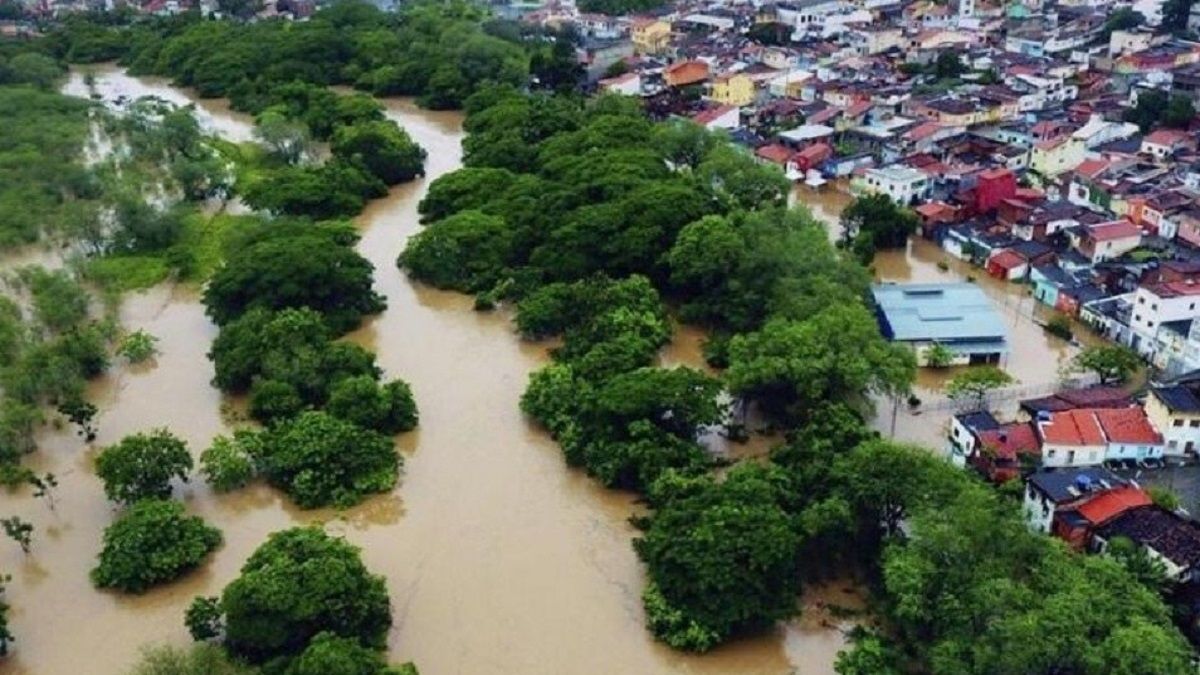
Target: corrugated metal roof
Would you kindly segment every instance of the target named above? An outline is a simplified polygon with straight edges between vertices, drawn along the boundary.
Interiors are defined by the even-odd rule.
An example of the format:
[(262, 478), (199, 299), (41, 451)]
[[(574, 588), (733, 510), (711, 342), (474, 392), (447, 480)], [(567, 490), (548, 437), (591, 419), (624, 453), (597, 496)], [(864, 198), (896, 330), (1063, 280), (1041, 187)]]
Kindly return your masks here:
[(914, 342), (929, 341), (943, 342), (950, 346), (954, 343), (990, 343), (998, 345), (1001, 351), (1007, 350), (1007, 332), (1000, 317), (982, 290), (973, 283), (952, 284), (885, 284), (873, 286), (872, 292), (881, 315), (885, 335), (893, 340)]

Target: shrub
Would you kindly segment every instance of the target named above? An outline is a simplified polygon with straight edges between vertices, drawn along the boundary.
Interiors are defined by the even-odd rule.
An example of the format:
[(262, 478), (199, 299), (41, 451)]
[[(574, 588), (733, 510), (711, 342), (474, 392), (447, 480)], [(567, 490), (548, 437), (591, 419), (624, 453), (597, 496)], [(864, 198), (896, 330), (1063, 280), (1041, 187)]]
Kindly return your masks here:
[(153, 431), (128, 436), (115, 445), (105, 448), (96, 459), (96, 472), (104, 483), (104, 490), (109, 499), (129, 504), (145, 498), (168, 498), (171, 494), (171, 478), (177, 478), (186, 481), (188, 473), (194, 464), (185, 442), (163, 429)]
[(173, 580), (199, 564), (222, 540), (220, 531), (205, 524), (200, 517), (186, 516), (183, 505), (172, 501), (148, 499), (135, 504), (115, 522), (106, 529), (98, 566), (91, 573), (91, 578), (96, 587), (115, 588), (125, 592), (140, 593), (155, 585)]
[(227, 492), (245, 486), (254, 476), (254, 467), (252, 458), (246, 448), (248, 444), (257, 441), (257, 434), (249, 431), (236, 431), (233, 437), (219, 436), (215, 438), (211, 446), (200, 455), (200, 468), (207, 482), (216, 492)]

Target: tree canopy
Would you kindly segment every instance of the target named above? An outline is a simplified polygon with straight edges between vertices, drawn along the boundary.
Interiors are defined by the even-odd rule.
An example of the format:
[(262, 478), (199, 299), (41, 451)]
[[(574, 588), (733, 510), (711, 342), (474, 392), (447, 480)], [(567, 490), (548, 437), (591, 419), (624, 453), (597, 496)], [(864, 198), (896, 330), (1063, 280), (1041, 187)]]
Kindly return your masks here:
[(361, 646), (376, 650), (383, 648), (392, 623), (390, 603), (383, 577), (369, 573), (360, 558), (359, 549), (316, 528), (302, 527), (274, 533), (250, 557), (241, 569), (241, 574), (225, 588), (216, 604), (223, 630), (222, 642), (233, 654), (257, 663), (289, 661), (302, 653), (322, 634), (352, 640)]
[(116, 444), (103, 449), (96, 459), (96, 472), (103, 482), (106, 496), (111, 500), (131, 504), (143, 499), (156, 498), (169, 498), (172, 490), (171, 481), (175, 479), (186, 481), (194, 463), (185, 442), (164, 429), (158, 429), (147, 433), (139, 433), (126, 437)]
[(92, 570), (91, 578), (96, 587), (115, 588), (125, 592), (140, 593), (155, 585), (173, 580), (201, 563), (222, 540), (220, 531), (205, 524), (201, 518), (185, 514), (183, 505), (177, 502), (157, 499), (145, 499), (136, 503), (104, 532), (104, 544), (97, 567)]

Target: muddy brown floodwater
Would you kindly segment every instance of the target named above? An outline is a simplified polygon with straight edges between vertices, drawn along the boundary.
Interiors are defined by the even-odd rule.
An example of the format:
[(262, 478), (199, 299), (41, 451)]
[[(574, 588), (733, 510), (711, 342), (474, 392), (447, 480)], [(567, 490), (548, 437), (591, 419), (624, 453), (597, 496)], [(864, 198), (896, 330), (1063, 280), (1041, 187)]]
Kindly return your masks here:
[[(831, 585), (806, 594), (802, 618), (703, 656), (681, 655), (654, 642), (645, 630), (639, 598), (644, 573), (629, 544), (635, 532), (626, 520), (638, 507), (628, 495), (602, 489), (586, 476), (565, 466), (558, 447), (520, 415), (517, 402), (530, 372), (546, 361), (545, 347), (519, 341), (504, 313), (477, 314), (466, 297), (413, 285), (393, 264), (408, 237), (418, 230), (416, 204), (431, 179), (460, 166), (461, 115), (421, 111), (406, 101), (388, 101), (388, 111), (429, 153), (426, 179), (397, 188), (362, 214), (360, 251), (375, 264), (377, 286), (390, 307), (348, 338), (374, 349), (388, 377), (402, 377), (412, 384), (421, 414), (420, 428), (398, 441), (407, 463), (400, 487), (345, 513), (294, 510), (278, 493), (261, 485), (227, 495), (214, 495), (197, 479), (176, 491), (190, 509), (224, 530), (225, 544), (201, 570), (139, 597), (97, 592), (88, 581), (103, 532), (115, 516), (92, 469), (96, 449), (132, 433), (164, 425), (188, 441), (195, 455), (228, 427), (205, 354), (217, 331), (204, 315), (196, 290), (163, 286), (127, 298), (120, 311), (127, 328), (146, 330), (158, 337), (161, 353), (153, 364), (131, 367), (120, 364), (90, 387), (100, 411), (98, 443), (88, 448), (67, 429), (44, 432), (29, 466), (61, 477), (54, 511), (25, 492), (5, 497), (4, 513), (25, 517), (36, 526), (33, 552), (26, 557), (14, 546), (0, 546), (0, 568), (14, 575), (8, 591), (15, 651), (0, 667), (5, 675), (110, 675), (126, 672), (143, 646), (160, 643), (187, 644), (181, 614), (194, 595), (218, 593), (269, 532), (318, 521), (362, 547), (368, 567), (386, 576), (395, 614), (389, 649), (394, 660), (414, 660), (426, 675), (466, 675), (719, 673), (824, 675), (830, 672), (848, 624), (829, 615), (828, 605), (858, 606), (862, 598), (850, 584)], [(152, 94), (183, 103), (191, 98), (160, 80), (133, 78), (114, 68), (95, 69), (96, 89), (106, 99)], [(245, 121), (214, 102), (201, 101), (210, 128), (244, 139)], [(698, 334), (684, 331), (662, 360), (699, 365)], [(86, 92), (80, 73), (74, 73), (67, 92)]]

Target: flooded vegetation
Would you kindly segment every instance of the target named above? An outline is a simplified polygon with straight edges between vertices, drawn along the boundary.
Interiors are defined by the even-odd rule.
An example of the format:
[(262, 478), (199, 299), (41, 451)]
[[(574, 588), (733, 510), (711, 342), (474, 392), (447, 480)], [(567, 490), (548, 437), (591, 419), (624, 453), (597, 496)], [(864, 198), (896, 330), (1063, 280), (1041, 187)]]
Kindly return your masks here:
[[(29, 556), (10, 546), (0, 551), (0, 565), (14, 573), (8, 594), (17, 648), (0, 669), (12, 675), (79, 672), (124, 673), (145, 644), (188, 641), (181, 614), (193, 596), (218, 593), (267, 534), (301, 523), (320, 522), (363, 548), (364, 563), (386, 576), (394, 612), (389, 654), (394, 661), (415, 661), (425, 673), (589, 673), (599, 664), (612, 673), (830, 673), (849, 621), (831, 607), (860, 606), (861, 598), (841, 583), (806, 594), (804, 616), (760, 637), (737, 642), (703, 656), (683, 656), (654, 641), (644, 628), (640, 599), (643, 571), (629, 543), (636, 532), (626, 519), (640, 509), (629, 495), (603, 489), (580, 472), (567, 469), (556, 446), (520, 414), (517, 403), (530, 372), (546, 362), (548, 347), (518, 340), (505, 313), (477, 313), (468, 297), (414, 285), (393, 265), (407, 238), (418, 230), (416, 206), (430, 180), (461, 165), (461, 114), (423, 111), (408, 101), (392, 100), (387, 111), (428, 153), (425, 180), (396, 187), (361, 214), (359, 251), (376, 266), (376, 285), (389, 307), (347, 338), (375, 351), (386, 378), (403, 377), (412, 385), (421, 413), (421, 427), (400, 440), (406, 463), (399, 488), (346, 511), (298, 511), (279, 492), (258, 484), (231, 494), (215, 495), (196, 477), (179, 492), (190, 511), (223, 530), (226, 541), (205, 566), (178, 581), (135, 597), (96, 591), (88, 581), (103, 530), (115, 516), (92, 469), (97, 449), (138, 431), (164, 426), (186, 441), (194, 455), (231, 427), (239, 406), (210, 385), (212, 369), (205, 355), (218, 330), (206, 317), (196, 289), (165, 284), (127, 297), (119, 312), (126, 330), (144, 330), (158, 338), (158, 356), (137, 366), (120, 362), (89, 387), (89, 397), (99, 408), (97, 440), (89, 447), (69, 429), (47, 429), (27, 463), (34, 471), (60, 476), (55, 509), (23, 492), (11, 499), (11, 512), (33, 523), (40, 534)], [(150, 95), (185, 103), (192, 99), (159, 80), (129, 77), (115, 68), (98, 68), (94, 85), (106, 102)], [(199, 101), (203, 123), (235, 140), (249, 138), (249, 120), (212, 101)], [(701, 366), (698, 334), (684, 329), (665, 352), (662, 360)], [(75, 72), (66, 91), (85, 92), (82, 73)]]

